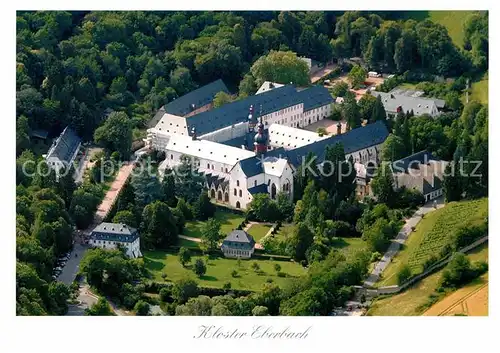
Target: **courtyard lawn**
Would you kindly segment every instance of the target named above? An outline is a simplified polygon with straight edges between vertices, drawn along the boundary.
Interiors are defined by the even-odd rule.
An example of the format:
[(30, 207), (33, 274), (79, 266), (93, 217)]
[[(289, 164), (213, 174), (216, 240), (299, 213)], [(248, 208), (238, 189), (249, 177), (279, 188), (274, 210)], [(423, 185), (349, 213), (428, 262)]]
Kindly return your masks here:
[[(198, 281), (200, 285), (208, 287), (221, 288), (225, 282), (231, 282), (231, 288), (258, 291), (262, 288), (268, 278), (272, 279), (274, 283), (283, 286), (293, 278), (306, 274), (306, 270), (300, 265), (294, 262), (282, 261), (274, 261), (257, 259), (241, 260), (239, 267), (237, 259), (228, 259), (221, 257), (209, 259), (208, 261), (206, 274), (199, 279), (192, 271), (192, 266), (197, 258), (201, 258), (206, 262), (208, 256), (193, 256), (190, 263), (184, 268), (180, 263), (177, 254), (156, 252), (144, 252), (144, 260), (146, 267), (151, 273), (155, 281), (163, 282), (162, 273), (167, 274), (166, 281), (175, 281), (186, 276), (190, 276)], [(285, 273), (287, 277), (278, 277), (274, 265), (278, 263), (281, 267), (281, 272)], [(261, 273), (256, 272), (251, 266), (254, 261), (259, 264)], [(231, 274), (234, 269), (238, 272), (237, 277), (233, 277)]]
[(268, 233), (272, 226), (267, 224), (254, 224), (249, 228), (248, 233), (254, 238), (255, 242), (258, 242)]
[[(221, 231), (224, 236), (231, 232), (233, 230), (237, 228), (240, 223), (244, 220), (244, 216), (241, 214), (237, 214), (229, 212), (220, 211), (216, 211), (214, 218), (221, 223)], [(190, 221), (186, 223), (183, 233), (184, 235), (197, 238), (201, 238), (201, 231), (204, 221)]]
[(334, 247), (342, 252), (346, 255), (367, 249), (367, 246), (365, 241), (360, 238), (336, 238), (333, 245)]
[(397, 275), (399, 271), (404, 264), (409, 264), (412, 270), (413, 274), (421, 273), (423, 264), (432, 255), (439, 256), (440, 251), (448, 242), (451, 235), (455, 233), (458, 229), (466, 225), (477, 224), (483, 221), (488, 214), (488, 198), (470, 201), (454, 202), (448, 204), (442, 208), (427, 214), (424, 219), (417, 224), (415, 232), (411, 233), (408, 239), (402, 248), (383, 272), (381, 280), (374, 285), (377, 287), (395, 285), (397, 284)]
[[(421, 315), (430, 306), (429, 295), (433, 294), (439, 283), (441, 277), (444, 270), (443, 269), (425, 278), (403, 292), (392, 296), (382, 297), (374, 301), (367, 314), (371, 316), (410, 316)], [(467, 256), (472, 262), (477, 261), (488, 261), (488, 245), (485, 244), (468, 253)], [(487, 278), (487, 273), (481, 278)]]

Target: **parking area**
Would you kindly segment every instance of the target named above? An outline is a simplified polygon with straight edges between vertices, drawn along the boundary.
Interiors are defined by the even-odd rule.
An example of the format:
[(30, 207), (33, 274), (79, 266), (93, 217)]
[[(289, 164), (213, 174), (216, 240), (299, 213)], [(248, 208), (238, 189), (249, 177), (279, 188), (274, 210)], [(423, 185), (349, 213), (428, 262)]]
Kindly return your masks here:
[(75, 243), (73, 250), (69, 255), (63, 266), (61, 266), (62, 269), (60, 273), (57, 278), (57, 280), (62, 282), (70, 286), (79, 270), (79, 265), (84, 253), (87, 248), (81, 244)]

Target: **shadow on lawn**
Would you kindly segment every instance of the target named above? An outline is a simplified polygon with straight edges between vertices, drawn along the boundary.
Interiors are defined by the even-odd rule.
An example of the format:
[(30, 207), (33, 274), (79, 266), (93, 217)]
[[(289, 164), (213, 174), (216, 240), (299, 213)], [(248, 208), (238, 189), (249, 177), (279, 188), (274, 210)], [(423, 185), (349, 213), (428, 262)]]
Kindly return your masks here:
[(213, 276), (204, 275), (199, 278), (206, 281), (217, 281), (217, 278)]
[(145, 256), (144, 261), (144, 263), (146, 268), (152, 271), (161, 271), (165, 266), (165, 264), (161, 261), (153, 260), (150, 258), (146, 258)]

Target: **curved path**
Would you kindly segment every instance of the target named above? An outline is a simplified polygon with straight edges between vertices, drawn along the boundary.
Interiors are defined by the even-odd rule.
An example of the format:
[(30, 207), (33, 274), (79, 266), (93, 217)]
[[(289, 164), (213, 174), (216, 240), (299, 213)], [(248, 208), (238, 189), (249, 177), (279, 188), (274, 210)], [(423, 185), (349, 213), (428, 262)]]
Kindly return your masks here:
[(434, 201), (430, 201), (418, 209), (411, 218), (407, 219), (405, 223), (395, 239), (391, 243), (388, 249), (381, 259), (376, 265), (364, 283), (364, 287), (372, 287), (379, 279), (381, 274), (385, 269), (399, 250), (402, 244), (404, 244), (406, 240), (412, 232), (411, 228), (416, 226), (422, 218), (421, 216), (444, 206), (444, 198), (442, 197), (436, 199), (437, 207), (434, 209)]

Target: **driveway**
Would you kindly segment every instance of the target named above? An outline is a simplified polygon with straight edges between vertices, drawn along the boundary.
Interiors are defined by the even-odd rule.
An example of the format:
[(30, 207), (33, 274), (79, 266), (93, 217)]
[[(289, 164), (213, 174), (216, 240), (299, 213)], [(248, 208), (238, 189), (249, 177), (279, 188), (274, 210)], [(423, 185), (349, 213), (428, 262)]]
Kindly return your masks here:
[[(79, 270), (79, 265), (84, 253), (87, 248), (79, 243), (75, 243), (73, 250), (66, 264), (63, 268), (61, 273), (58, 277), (57, 280), (62, 282), (67, 285), (71, 285), (75, 278)], [(74, 257), (76, 253), (77, 257)]]
[(412, 232), (411, 228), (416, 226), (421, 219), (421, 215), (426, 214), (444, 206), (444, 197), (436, 198), (437, 208), (434, 208), (434, 201), (430, 201), (418, 209), (411, 218), (407, 220), (395, 239), (391, 243), (388, 249), (381, 259), (376, 265), (371, 273), (364, 283), (364, 287), (372, 287), (378, 280), (381, 274), (385, 269), (399, 250), (402, 244), (404, 244), (406, 240)]
[(68, 305), (68, 312), (65, 316), (83, 316), (85, 309), (89, 308), (98, 301), (98, 297), (91, 293), (89, 289), (88, 285), (82, 285), (79, 289), (79, 295), (77, 299), (80, 302), (77, 304), (72, 304)]

